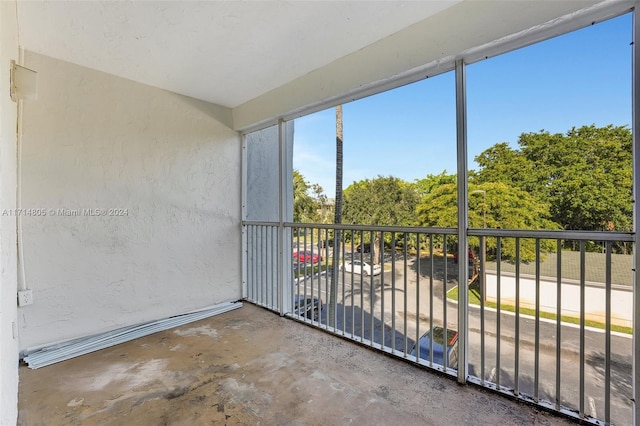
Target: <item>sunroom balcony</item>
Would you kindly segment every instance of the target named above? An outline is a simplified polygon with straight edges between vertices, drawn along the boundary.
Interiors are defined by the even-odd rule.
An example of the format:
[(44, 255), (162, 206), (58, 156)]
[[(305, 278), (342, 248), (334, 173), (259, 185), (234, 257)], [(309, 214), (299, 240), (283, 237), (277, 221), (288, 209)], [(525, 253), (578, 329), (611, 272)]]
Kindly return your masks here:
[[(636, 259), (640, 200), (637, 0), (443, 2), (0, 2), (4, 94), (0, 126), (0, 424), (639, 424), (640, 343), (633, 328), (640, 318)], [(555, 118), (578, 109), (539, 90), (560, 87), (567, 100), (579, 92), (595, 104), (595, 120), (587, 113), (569, 125), (611, 124), (632, 131), (632, 171), (618, 188), (628, 199), (624, 223), (609, 227), (626, 232), (534, 231), (524, 229), (601, 229), (557, 224), (557, 228), (485, 222), (479, 230), (479, 198), (487, 209), (487, 191), (473, 181), (471, 159), (491, 145), (554, 123), (499, 98), (503, 92)], [(421, 167), (406, 179), (418, 179), (447, 167), (455, 172), (449, 223), (371, 220), (359, 225), (307, 224), (295, 215), (294, 173), (301, 162), (319, 168), (317, 189), (388, 172), (382, 167), (348, 175), (359, 167), (330, 154), (342, 150), (342, 112), (322, 127), (307, 126), (323, 143), (305, 140), (305, 124), (314, 122), (314, 114), (345, 105), (345, 146), (366, 161), (378, 160), (402, 170), (411, 162)], [(517, 71), (527, 66), (518, 55), (516, 71), (500, 62), (505, 56), (584, 29), (625, 27), (618, 42), (587, 43), (588, 55), (578, 54), (568, 43), (557, 50), (542, 50), (548, 74), (578, 81), (577, 75), (589, 79), (583, 90), (571, 90), (562, 80), (530, 84)], [(45, 368), (28, 368), (41, 351), (94, 339), (110, 341), (102, 348), (91, 347), (61, 357)], [(376, 95), (415, 88), (404, 101), (366, 109), (366, 121), (349, 116), (349, 108)], [(164, 329), (123, 341), (109, 338), (163, 321)], [(627, 76), (578, 65), (580, 55), (616, 70), (629, 69)], [(592, 93), (598, 88), (606, 95), (619, 79), (621, 99), (607, 104)], [(513, 136), (484, 134), (483, 128), (514, 124)], [(610, 48), (624, 46), (624, 58), (612, 62)], [(405, 157), (393, 159), (375, 145), (390, 147)], [(175, 326), (175, 319), (197, 313), (199, 318)], [(233, 304), (233, 309), (215, 316), (203, 313)], [(521, 118), (533, 117), (537, 127), (519, 127)], [(600, 112), (622, 111), (600, 124)], [(511, 118), (500, 113), (498, 106), (518, 113)], [(393, 138), (373, 126), (384, 122)], [(564, 57), (569, 65), (562, 70), (554, 59)], [(536, 80), (543, 75), (532, 68), (528, 74)], [(350, 123), (363, 123), (358, 134)]]

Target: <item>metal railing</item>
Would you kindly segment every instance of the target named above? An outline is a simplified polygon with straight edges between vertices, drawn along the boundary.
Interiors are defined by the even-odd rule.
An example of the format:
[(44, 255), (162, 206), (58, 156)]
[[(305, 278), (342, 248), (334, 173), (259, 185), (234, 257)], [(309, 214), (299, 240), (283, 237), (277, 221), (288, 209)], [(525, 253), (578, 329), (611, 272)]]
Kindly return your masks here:
[[(278, 258), (277, 224), (245, 223), (246, 242), (245, 285), (246, 299), (304, 322), (379, 350), (455, 377), (461, 365), (468, 372), (467, 381), (577, 418), (597, 423), (632, 424), (632, 338), (633, 292), (631, 255), (615, 253), (630, 249), (634, 234), (554, 231), (518, 231), (478, 229), (468, 230), (472, 260), (457, 246), (457, 229), (304, 224), (285, 223), (288, 239), (282, 258)], [(459, 307), (457, 296), (459, 267), (456, 260), (468, 265), (469, 304)], [(468, 329), (458, 330), (458, 312), (463, 309)], [(282, 283), (277, 283), (277, 267), (289, 263)], [(454, 260), (453, 253), (466, 255)]]
[(282, 286), (278, 279), (278, 271), (282, 262), (279, 255), (279, 227), (278, 223), (262, 222), (253, 222), (243, 228), (244, 238), (243, 246), (245, 250), (244, 257), (244, 287), (243, 292), (246, 299), (265, 308), (279, 312), (281, 308), (280, 302)]

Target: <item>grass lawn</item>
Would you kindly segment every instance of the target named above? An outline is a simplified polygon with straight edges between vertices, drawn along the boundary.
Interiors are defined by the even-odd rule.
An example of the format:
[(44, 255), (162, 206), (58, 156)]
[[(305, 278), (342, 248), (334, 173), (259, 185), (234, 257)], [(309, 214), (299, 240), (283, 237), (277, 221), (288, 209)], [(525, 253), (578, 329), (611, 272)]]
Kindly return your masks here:
[[(470, 305), (480, 305), (480, 293), (476, 286), (472, 285), (469, 290), (468, 300)], [(632, 328), (615, 325), (611, 324), (611, 330), (622, 333), (632, 334)], [(605, 324), (598, 322), (589, 320), (585, 320), (585, 326), (602, 329), (605, 329)], [(580, 324), (580, 319), (575, 317), (567, 316), (561, 316), (561, 321), (564, 322), (574, 324)], [(458, 286), (456, 286), (447, 293), (447, 298), (456, 301), (458, 300)], [(557, 314), (540, 311), (540, 317), (556, 321), (557, 317)], [(534, 317), (535, 315), (535, 310), (527, 308), (520, 308), (520, 313)], [(505, 304), (501, 304), (500, 308), (503, 311), (515, 312), (515, 306)], [(485, 301), (484, 305), (487, 307), (497, 309), (497, 303), (489, 301)]]
[[(632, 274), (633, 268), (631, 255), (616, 254), (612, 254), (611, 261), (612, 283), (622, 285), (632, 285)], [(605, 283), (606, 258), (605, 254), (599, 253), (587, 252), (585, 255), (585, 277), (586, 281)], [(580, 252), (563, 250), (561, 254), (562, 277), (566, 279), (580, 280)], [(543, 258), (540, 263), (540, 270), (541, 276), (552, 277), (557, 277), (557, 269), (558, 253), (544, 253)], [(535, 275), (535, 262), (520, 263), (520, 270), (521, 274)], [(501, 272), (515, 272), (515, 264), (504, 260), (501, 264)], [(495, 271), (497, 267), (495, 261), (487, 261), (486, 266), (487, 270)]]

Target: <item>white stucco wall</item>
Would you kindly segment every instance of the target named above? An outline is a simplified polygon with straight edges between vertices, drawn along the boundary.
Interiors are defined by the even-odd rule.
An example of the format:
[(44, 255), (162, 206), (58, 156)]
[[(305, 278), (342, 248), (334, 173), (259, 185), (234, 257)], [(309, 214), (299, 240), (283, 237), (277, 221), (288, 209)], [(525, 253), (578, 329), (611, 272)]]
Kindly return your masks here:
[(245, 145), (246, 153), (246, 215), (245, 220), (260, 221), (279, 222), (279, 196), (280, 192), (279, 185), (280, 181), (279, 176), (279, 126), (275, 125), (246, 135)]
[[(280, 153), (279, 142), (279, 126), (275, 125), (246, 135), (245, 146), (246, 154), (246, 192), (245, 209), (246, 215), (245, 220), (279, 222), (280, 199), (279, 158)], [(283, 221), (288, 222), (293, 221), (293, 171), (292, 167), (293, 157), (294, 122), (289, 120), (284, 127), (284, 157), (283, 161), (284, 177), (284, 187), (282, 191), (286, 207), (283, 213)]]
[[(15, 218), (4, 217), (0, 216), (0, 386), (0, 425), (8, 425), (15, 424), (17, 417), (18, 363), (18, 339), (14, 338), (12, 330), (17, 320), (16, 293), (17, 289), (16, 228)], [(15, 208), (16, 192), (16, 128), (17, 104), (10, 99), (9, 84), (10, 61), (18, 59), (17, 31), (15, 17), (15, 2), (3, 1), (0, 5), (0, 210)]]
[[(632, 327), (633, 309), (633, 291), (632, 286), (614, 285), (611, 292), (611, 320), (613, 324), (628, 327)], [(585, 319), (606, 323), (606, 310), (605, 306), (606, 294), (605, 285), (601, 283), (585, 283)], [(580, 302), (580, 283), (570, 280), (564, 280), (561, 287), (561, 311), (563, 315), (579, 318), (581, 309)], [(540, 283), (540, 310), (546, 312), (557, 313), (557, 281), (541, 278)], [(520, 306), (535, 309), (536, 291), (536, 282), (535, 277), (520, 277)], [(502, 302), (511, 305), (515, 305), (516, 295), (516, 282), (515, 277), (509, 274), (501, 274), (500, 279), (500, 298)], [(487, 300), (495, 302), (497, 298), (497, 275), (487, 272), (486, 281)]]
[[(45, 209), (46, 216), (31, 215), (22, 217), (27, 286), (33, 290), (34, 305), (19, 309), (20, 345), (22, 350), (40, 347), (46, 344), (166, 317), (241, 297), (241, 142), (239, 134), (231, 129), (231, 111), (216, 106), (27, 51), (25, 64), (39, 73), (39, 101), (25, 106), (22, 166), (22, 204), (24, 208)], [(82, 209), (127, 209), (123, 216), (86, 216)], [(63, 216), (56, 209), (77, 210), (79, 216)]]

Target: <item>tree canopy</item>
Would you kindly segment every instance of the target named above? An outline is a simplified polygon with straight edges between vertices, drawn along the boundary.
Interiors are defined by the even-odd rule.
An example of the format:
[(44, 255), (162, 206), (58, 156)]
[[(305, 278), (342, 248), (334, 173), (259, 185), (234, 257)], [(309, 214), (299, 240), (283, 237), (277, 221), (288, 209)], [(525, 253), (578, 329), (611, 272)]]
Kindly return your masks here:
[(379, 176), (371, 180), (367, 179), (352, 183), (349, 187), (344, 190), (343, 213), (343, 223), (371, 225), (386, 225), (409, 226), (415, 224), (415, 209), (419, 201), (419, 197), (414, 185), (398, 178), (390, 176), (386, 177)]
[[(522, 190), (500, 182), (493, 182), (480, 185), (469, 185), (469, 227), (476, 228), (531, 229), (559, 229), (559, 225), (548, 219), (549, 215), (549, 206)], [(423, 197), (417, 208), (417, 218), (421, 225), (431, 227), (457, 227), (457, 184), (445, 184), (438, 187)], [(521, 260), (529, 261), (534, 259), (535, 245), (533, 241), (522, 241), (521, 246)], [(511, 239), (502, 239), (502, 253), (505, 258), (515, 258), (515, 241)], [(497, 240), (493, 238), (487, 238), (487, 248), (491, 251), (497, 249)], [(471, 236), (470, 241), (471, 246), (479, 247), (479, 238)], [(544, 246), (548, 251), (554, 248)]]
[(308, 191), (310, 187), (303, 175), (297, 170), (293, 170), (293, 193), (294, 197), (293, 208), (293, 218), (294, 222), (312, 222), (316, 211), (316, 205), (313, 199), (309, 194)]
[(549, 204), (550, 218), (565, 229), (578, 230), (632, 230), (632, 148), (631, 130), (625, 126), (616, 127), (611, 125), (599, 128), (592, 125), (569, 130), (566, 134), (545, 132), (521, 134), (518, 141), (519, 149), (513, 149), (505, 143), (499, 143), (481, 153), (475, 159), (481, 168), (475, 176), (475, 183), (501, 182), (518, 188), (536, 197), (539, 201)]
[(416, 179), (415, 185), (420, 197), (423, 197), (431, 192), (440, 186), (446, 184), (456, 184), (456, 174), (447, 174), (446, 170), (442, 170), (444, 171), (437, 175), (429, 174), (425, 178), (421, 179)]
[[(477, 228), (530, 229), (561, 229), (597, 231), (610, 230), (628, 231), (632, 229), (632, 131), (626, 126), (612, 126), (598, 127), (591, 125), (572, 129), (565, 133), (551, 133), (544, 131), (520, 134), (517, 148), (512, 148), (507, 142), (497, 143), (474, 158), (480, 169), (469, 172), (469, 226)], [(343, 222), (347, 224), (446, 227), (457, 227), (457, 183), (455, 174), (447, 175), (446, 170), (439, 174), (427, 176), (412, 183), (390, 176), (367, 179), (352, 183), (344, 192)], [(294, 170), (294, 221), (311, 221), (319, 218), (326, 201), (318, 185), (309, 186), (300, 173)], [(311, 187), (316, 198), (308, 195)], [(528, 245), (524, 250), (531, 254)], [(492, 241), (487, 241), (489, 249)]]

